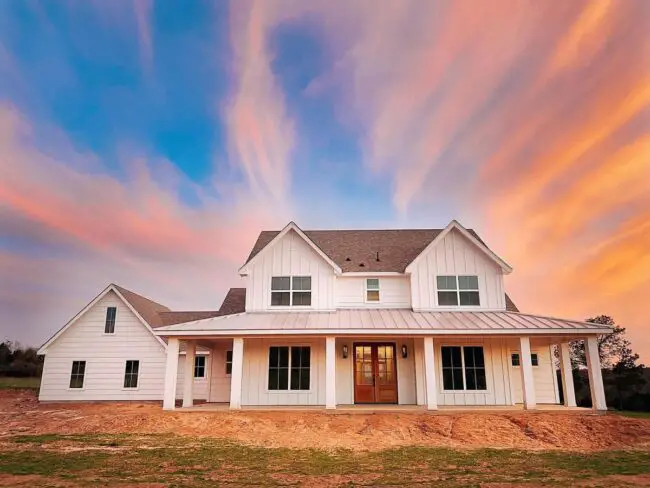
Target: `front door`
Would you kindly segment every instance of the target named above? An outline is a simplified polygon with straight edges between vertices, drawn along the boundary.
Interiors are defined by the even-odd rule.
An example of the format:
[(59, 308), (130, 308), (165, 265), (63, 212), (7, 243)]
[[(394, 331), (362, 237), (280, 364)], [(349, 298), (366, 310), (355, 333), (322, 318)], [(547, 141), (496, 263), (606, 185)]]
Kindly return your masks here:
[(397, 380), (395, 344), (365, 343), (354, 343), (354, 367), (355, 403), (397, 403)]

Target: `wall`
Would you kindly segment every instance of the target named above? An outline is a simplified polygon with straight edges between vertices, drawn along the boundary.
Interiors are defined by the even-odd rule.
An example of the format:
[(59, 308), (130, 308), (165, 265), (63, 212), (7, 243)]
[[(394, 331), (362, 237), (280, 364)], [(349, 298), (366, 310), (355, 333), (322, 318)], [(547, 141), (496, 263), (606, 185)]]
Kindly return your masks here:
[[(278, 338), (276, 339), (244, 339), (243, 379), (242, 390), (242, 405), (325, 405), (325, 343), (324, 339), (307, 338), (300, 340)], [(310, 391), (268, 391), (268, 361), (269, 347), (273, 345), (277, 346), (294, 345), (311, 346)]]
[[(419, 259), (411, 275), (411, 284), (412, 306), (415, 311), (436, 309), (441, 310), (447, 309), (458, 310), (460, 307), (442, 308), (437, 306), (437, 298), (436, 275), (477, 275), (479, 282), (479, 291), (481, 304), (479, 308), (484, 309), (501, 310), (505, 309), (505, 302), (502, 269), (491, 260), (487, 256), (456, 230), (452, 230), (433, 248), (429, 250)], [(462, 309), (476, 309), (476, 307), (462, 307)]]
[[(203, 400), (218, 403), (225, 403), (230, 401), (230, 381), (231, 375), (226, 374), (226, 350), (232, 350), (232, 346), (226, 346), (221, 344), (212, 348), (208, 354), (204, 354), (206, 357), (206, 378), (194, 378), (193, 396), (195, 400)], [(183, 353), (179, 358), (176, 395), (177, 399), (183, 399), (185, 367), (185, 356)], [(199, 351), (196, 356), (202, 355)]]
[(337, 301), (336, 306), (339, 308), (410, 308), (411, 302), (410, 277), (406, 276), (384, 277), (371, 277), (379, 279), (380, 289), (380, 301), (365, 303), (366, 290), (365, 285), (367, 277), (362, 277), (338, 276), (336, 279), (336, 295)]
[(334, 286), (334, 271), (329, 264), (312, 249), (295, 231), (291, 230), (276, 243), (263, 250), (251, 267), (246, 284), (246, 311), (280, 310), (285, 309), (296, 309), (291, 307), (271, 307), (271, 277), (276, 276), (312, 276), (312, 304), (311, 309), (326, 310), (331, 310), (335, 309)]
[[(72, 325), (48, 348), (45, 359), (39, 399), (44, 401), (63, 400), (162, 400), (163, 391), (165, 368), (165, 348), (138, 319), (115, 293), (110, 291)], [(126, 360), (140, 360), (139, 386), (135, 389), (123, 389)], [(71, 368), (73, 360), (86, 360), (84, 389), (69, 389)], [(117, 306), (115, 334), (111, 335), (104, 334), (106, 310), (109, 306)]]
[[(357, 338), (336, 338), (336, 390), (337, 404), (342, 405), (354, 404), (354, 372), (353, 343), (358, 342), (395, 342), (396, 348), (397, 360), (398, 401), (399, 405), (411, 405), (416, 404), (415, 361), (414, 346), (413, 339), (407, 338), (373, 340)], [(401, 358), (401, 344), (407, 344), (408, 358)], [(348, 345), (349, 354), (347, 359), (342, 357), (342, 349), (344, 344)]]
[[(550, 346), (546, 345), (537, 345), (531, 340), (531, 353), (538, 353), (539, 365), (533, 367), (533, 374), (536, 396), (536, 402), (542, 404), (554, 404), (559, 403), (559, 398), (557, 380), (555, 373), (555, 367)], [(522, 380), (520, 367), (513, 366), (509, 359), (509, 364), (512, 371), (513, 385), (513, 392), (516, 403), (523, 403)], [(519, 345), (513, 341), (509, 348), (508, 355), (510, 359), (510, 353), (519, 352)]]

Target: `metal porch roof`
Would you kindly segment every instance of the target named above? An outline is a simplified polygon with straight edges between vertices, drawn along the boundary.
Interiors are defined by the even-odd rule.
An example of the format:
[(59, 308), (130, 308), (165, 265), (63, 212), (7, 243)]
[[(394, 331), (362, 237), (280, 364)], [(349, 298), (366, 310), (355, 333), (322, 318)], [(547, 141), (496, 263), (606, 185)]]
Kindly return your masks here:
[(604, 325), (504, 311), (445, 311), (415, 312), (409, 309), (350, 309), (330, 312), (293, 311), (285, 312), (264, 312), (242, 313), (211, 318), (157, 328), (154, 333), (163, 336), (188, 335), (253, 335), (276, 334), (382, 334), (394, 333), (415, 335), (430, 334), (522, 334), (566, 334), (587, 333), (592, 334), (607, 333), (611, 330)]

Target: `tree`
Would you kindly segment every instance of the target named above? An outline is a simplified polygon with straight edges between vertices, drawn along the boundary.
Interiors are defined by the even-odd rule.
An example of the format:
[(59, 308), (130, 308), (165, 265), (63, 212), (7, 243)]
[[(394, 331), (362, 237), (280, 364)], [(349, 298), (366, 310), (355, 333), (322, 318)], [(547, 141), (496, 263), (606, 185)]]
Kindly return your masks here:
[[(623, 357), (626, 350), (631, 351), (631, 342), (625, 337), (626, 329), (616, 324), (612, 317), (605, 315), (600, 315), (586, 320), (588, 322), (613, 327), (612, 333), (600, 336), (598, 339), (598, 347), (601, 365), (602, 369), (609, 369)], [(575, 341), (571, 343), (571, 359), (574, 367), (586, 366), (586, 358), (584, 345), (584, 341)]]

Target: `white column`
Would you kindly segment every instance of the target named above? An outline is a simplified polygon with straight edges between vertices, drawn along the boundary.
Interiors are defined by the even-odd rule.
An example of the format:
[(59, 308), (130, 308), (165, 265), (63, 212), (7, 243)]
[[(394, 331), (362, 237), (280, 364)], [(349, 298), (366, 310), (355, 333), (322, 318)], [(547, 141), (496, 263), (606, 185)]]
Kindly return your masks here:
[(535, 387), (533, 373), (531, 356), (530, 339), (526, 336), (522, 336), (520, 339), (520, 367), (522, 378), (522, 388), (524, 407), (526, 409), (536, 409), (536, 400)]
[(230, 409), (241, 409), (242, 386), (243, 364), (244, 342), (243, 338), (233, 338), (232, 361), (231, 387), (230, 396)]
[(593, 409), (599, 411), (603, 411), (607, 410), (605, 394), (602, 376), (602, 372), (598, 347), (597, 336), (589, 336), (585, 341), (585, 349), (589, 379), (592, 401)]
[(415, 338), (413, 351), (415, 366), (416, 394), (416, 405), (426, 405), (426, 393), (424, 365), (423, 348), (423, 338)]
[(175, 407), (175, 403), (177, 379), (179, 351), (179, 340), (171, 336), (168, 340), (166, 355), (165, 381), (164, 386), (163, 410), (173, 410)]
[(194, 368), (196, 352), (196, 345), (195, 341), (186, 341), (186, 351), (184, 371), (184, 386), (182, 407), (193, 407), (193, 396), (194, 374)]
[(330, 336), (326, 338), (326, 346), (325, 357), (326, 367), (325, 371), (326, 383), (325, 399), (326, 403), (326, 409), (336, 409), (336, 341), (335, 337)]
[(437, 394), (435, 368), (435, 356), (433, 338), (431, 337), (425, 337), (423, 341), (424, 349), (425, 370), (426, 390), (426, 404), (428, 410), (437, 410), (438, 407), (437, 402)]
[(570, 353), (569, 342), (559, 344), (559, 352), (560, 366), (561, 370), (564, 406), (569, 407), (576, 407), (576, 402), (572, 368), (570, 357)]

